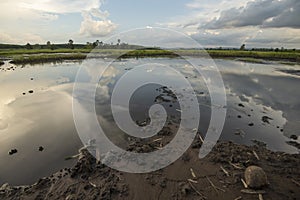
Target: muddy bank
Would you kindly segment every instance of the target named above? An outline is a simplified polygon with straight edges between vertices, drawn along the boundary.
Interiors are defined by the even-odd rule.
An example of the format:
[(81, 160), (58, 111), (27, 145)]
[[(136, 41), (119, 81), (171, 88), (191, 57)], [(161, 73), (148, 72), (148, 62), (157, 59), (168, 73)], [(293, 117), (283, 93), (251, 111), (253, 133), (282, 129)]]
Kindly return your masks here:
[[(185, 154), (173, 164), (161, 170), (145, 174), (135, 174), (123, 173), (109, 168), (95, 160), (85, 149), (81, 151), (77, 164), (73, 167), (63, 169), (49, 177), (41, 178), (37, 183), (27, 186), (11, 186), (5, 183), (0, 189), (0, 199), (109, 199), (232, 199), (258, 199), (259, 195), (266, 199), (297, 199), (300, 195), (300, 173), (299, 169), (300, 159), (300, 155), (296, 154), (292, 155), (279, 152), (273, 152), (258, 144), (250, 147), (242, 145), (238, 145), (231, 142), (221, 142), (216, 145), (211, 153), (203, 159), (199, 160), (198, 155), (201, 140), (197, 139)], [(265, 171), (268, 181), (268, 185), (255, 190), (245, 187), (240, 179), (244, 179), (245, 168), (252, 165), (256, 165), (260, 167)], [(144, 147), (147, 149), (154, 149), (156, 145), (141, 144), (138, 142), (134, 142), (136, 147)]]

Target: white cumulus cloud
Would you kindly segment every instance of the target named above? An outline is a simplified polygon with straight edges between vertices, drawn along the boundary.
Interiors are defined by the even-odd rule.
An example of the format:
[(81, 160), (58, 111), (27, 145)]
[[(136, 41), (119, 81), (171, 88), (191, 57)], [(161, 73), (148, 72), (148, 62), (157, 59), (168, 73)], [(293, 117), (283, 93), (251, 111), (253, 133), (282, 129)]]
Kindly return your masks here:
[(91, 37), (101, 37), (106, 36), (110, 34), (116, 29), (117, 25), (107, 19), (108, 15), (109, 15), (107, 11), (101, 11), (98, 9), (93, 8), (88, 11), (83, 11), (82, 14), (83, 20), (81, 23), (80, 30), (80, 34), (83, 35)]

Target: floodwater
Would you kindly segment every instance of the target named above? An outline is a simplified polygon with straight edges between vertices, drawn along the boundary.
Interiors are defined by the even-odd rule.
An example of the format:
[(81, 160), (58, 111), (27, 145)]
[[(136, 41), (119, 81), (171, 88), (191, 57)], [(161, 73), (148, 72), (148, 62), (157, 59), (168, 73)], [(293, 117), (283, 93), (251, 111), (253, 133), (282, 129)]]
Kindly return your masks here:
[[(76, 160), (66, 160), (64, 158), (77, 154), (79, 148), (83, 146), (77, 133), (73, 119), (72, 108), (72, 94), (75, 77), (82, 63), (76, 62), (64, 62), (64, 63), (17, 66), (7, 63), (0, 68), (0, 184), (8, 182), (15, 185), (30, 184), (63, 168), (72, 166)], [(299, 143), (300, 127), (300, 86), (299, 65), (290, 66), (272, 62), (265, 64), (254, 64), (231, 60), (216, 59), (215, 63), (221, 73), (225, 86), (227, 98), (227, 112), (225, 124), (220, 139), (225, 140), (231, 140), (238, 143), (250, 145), (254, 144), (254, 140), (264, 142), (268, 149), (290, 153), (299, 153), (299, 149), (287, 142)], [(115, 143), (123, 144), (126, 140), (123, 133), (114, 122), (110, 106), (110, 99), (114, 86), (120, 77), (136, 66), (151, 63), (163, 64), (174, 68), (180, 71), (193, 87), (198, 99), (200, 114), (199, 131), (204, 137), (208, 127), (211, 114), (210, 96), (201, 75), (187, 65), (186, 60), (175, 58), (144, 58), (142, 59), (123, 59), (112, 62), (103, 75), (97, 88), (95, 100), (95, 107), (99, 122), (105, 132)], [(133, 120), (140, 124), (149, 123), (148, 108), (157, 102), (163, 105), (169, 117), (173, 123), (180, 123), (180, 107), (174, 94), (159, 84), (148, 84), (135, 91), (130, 100), (130, 113)], [(142, 79), (150, 74), (137, 74), (135, 78)], [(16, 149), (17, 153), (9, 156), (9, 150)], [(176, 81), (176, 77), (169, 75), (170, 81)], [(96, 74), (87, 72), (87, 78)], [(150, 70), (146, 73), (154, 73)], [(107, 63), (111, 62), (108, 58)]]

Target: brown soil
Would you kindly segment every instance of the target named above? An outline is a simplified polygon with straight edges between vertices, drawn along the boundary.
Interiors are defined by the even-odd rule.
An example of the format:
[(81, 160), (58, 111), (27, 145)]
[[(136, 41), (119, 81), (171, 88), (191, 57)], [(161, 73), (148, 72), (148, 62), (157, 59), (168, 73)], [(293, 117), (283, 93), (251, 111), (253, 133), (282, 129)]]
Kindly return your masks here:
[[(221, 199), (226, 200), (243, 199), (259, 199), (260, 192), (264, 200), (273, 199), (299, 199), (300, 195), (300, 154), (291, 155), (279, 152), (272, 152), (261, 146), (256, 145), (251, 147), (235, 144), (231, 142), (221, 142), (216, 145), (211, 153), (203, 159), (198, 159), (199, 141), (195, 141), (191, 148), (179, 159), (171, 165), (165, 168), (155, 172), (144, 174), (135, 174), (123, 173), (109, 168), (98, 162), (85, 150), (82, 151), (77, 163), (73, 168), (61, 170), (49, 177), (43, 178), (33, 185), (27, 186), (11, 186), (4, 184), (0, 189), (0, 199), (11, 199), (15, 200), (20, 199), (80, 199)], [(244, 188), (241, 178), (244, 178), (244, 171), (246, 167), (252, 165), (256, 165), (262, 168), (265, 172), (267, 176), (269, 184), (268, 186), (255, 191)], [(248, 194), (252, 192), (256, 194)]]

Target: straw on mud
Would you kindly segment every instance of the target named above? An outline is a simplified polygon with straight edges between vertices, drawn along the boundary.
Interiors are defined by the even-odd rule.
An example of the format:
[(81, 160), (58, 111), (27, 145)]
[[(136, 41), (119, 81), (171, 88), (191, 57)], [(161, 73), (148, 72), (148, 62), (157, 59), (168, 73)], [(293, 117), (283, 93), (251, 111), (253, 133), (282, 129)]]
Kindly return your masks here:
[(230, 176), (229, 172), (224, 169), (222, 165), (220, 167), (222, 171), (227, 175), (225, 176)]
[(235, 200), (241, 200), (243, 198), (240, 196), (234, 199)]
[(210, 184), (218, 194), (218, 190), (225, 192), (226, 191), (214, 185), (212, 181), (206, 176), (206, 177)]
[(293, 179), (291, 179), (291, 181), (300, 187), (300, 183)]
[(207, 197), (205, 197), (202, 193), (198, 191), (190, 181), (188, 181), (188, 182), (193, 190), (203, 199), (207, 199)]
[(196, 179), (196, 176), (192, 168), (190, 168), (190, 171), (194, 179), (195, 177)]
[(264, 194), (267, 192), (263, 190), (258, 190), (246, 189), (242, 189), (241, 192), (247, 194)]
[(242, 182), (245, 188), (248, 188), (248, 186), (246, 182), (241, 178), (241, 182)]
[(263, 198), (262, 194), (259, 194), (258, 196), (259, 200), (263, 200)]
[(199, 183), (197, 181), (190, 179), (186, 179), (189, 181), (193, 183)]
[(258, 159), (256, 160), (260, 160), (260, 159), (257, 153), (253, 150), (253, 152), (254, 156)]
[(228, 163), (234, 167), (234, 168), (239, 169), (243, 169), (243, 168), (231, 162)]

